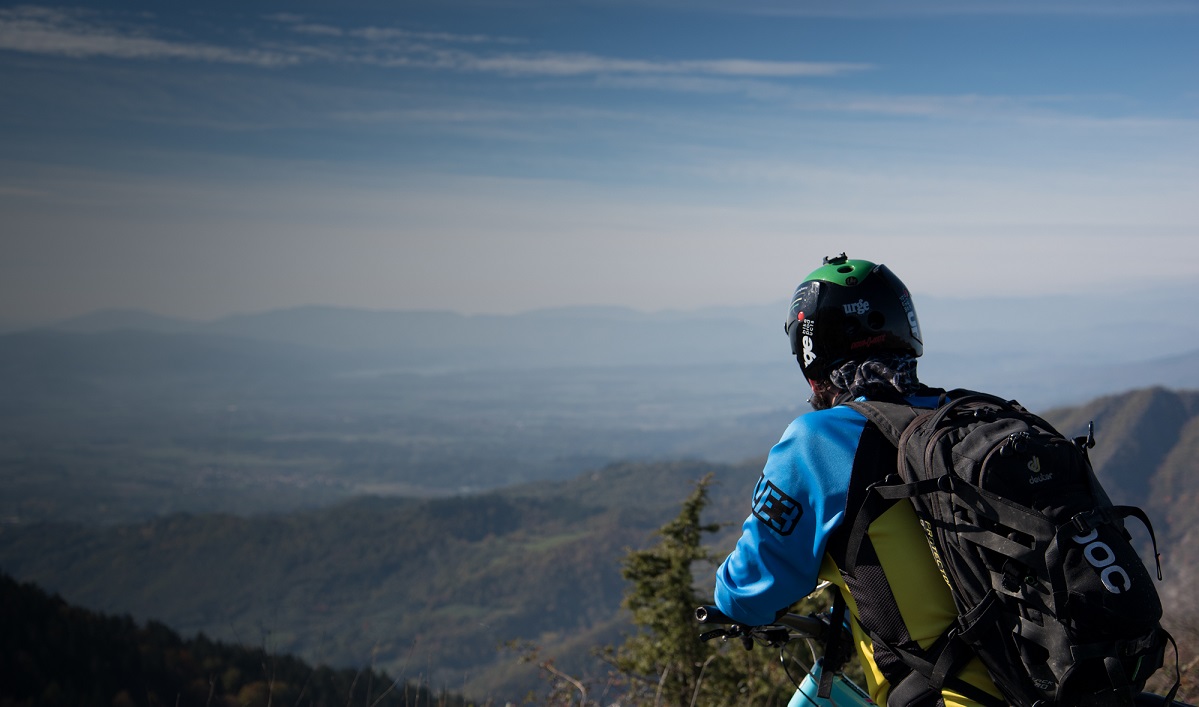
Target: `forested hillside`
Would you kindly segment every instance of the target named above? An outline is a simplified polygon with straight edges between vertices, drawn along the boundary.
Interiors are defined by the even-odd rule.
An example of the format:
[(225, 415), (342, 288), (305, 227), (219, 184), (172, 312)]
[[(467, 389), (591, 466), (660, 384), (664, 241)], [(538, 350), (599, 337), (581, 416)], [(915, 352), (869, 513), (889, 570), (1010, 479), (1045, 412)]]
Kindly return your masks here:
[[(498, 694), (509, 698), (536, 686), (535, 670), (502, 646), (516, 639), (534, 641), (568, 670), (602, 671), (590, 658), (591, 648), (618, 642), (625, 623), (617, 609), (624, 589), (619, 560), (629, 548), (646, 546), (658, 526), (674, 513), (694, 481), (714, 471), (727, 498), (746, 498), (757, 473), (755, 469), (697, 463), (617, 465), (557, 485), (525, 487), (489, 494), (441, 499), (363, 498), (330, 508), (293, 514), (252, 517), (179, 515), (152, 522), (103, 529), (62, 523), (0, 528), (0, 567), (23, 580), (37, 582), (84, 606), (161, 620), (178, 630), (259, 643), (337, 665), (377, 664), (402, 679), (419, 680), (482, 698)], [(727, 503), (719, 514), (733, 518)]]
[(462, 698), (445, 693), (435, 694), (422, 685), (397, 681), (373, 669), (314, 667), (301, 660), (275, 652), (214, 641), (202, 635), (186, 640), (159, 622), (136, 623), (130, 616), (107, 616), (75, 607), (29, 583), (21, 584), (0, 573), (0, 705), (49, 707), (89, 705), (128, 707), (135, 705), (178, 705), (182, 707), (266, 707), (273, 703), (313, 707), (329, 707), (351, 703), (396, 707), (439, 704), (448, 707), (462, 707)]

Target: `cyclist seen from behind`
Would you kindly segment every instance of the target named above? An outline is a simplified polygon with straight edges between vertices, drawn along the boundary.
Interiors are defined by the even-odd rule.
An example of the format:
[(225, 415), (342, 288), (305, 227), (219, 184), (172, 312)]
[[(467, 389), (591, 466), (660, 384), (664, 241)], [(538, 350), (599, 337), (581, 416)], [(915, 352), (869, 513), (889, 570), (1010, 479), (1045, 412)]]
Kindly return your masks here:
[[(771, 450), (736, 547), (717, 570), (715, 605), (735, 622), (765, 626), (824, 580), (839, 588), (872, 699), (890, 707), (997, 706), (1005, 703), (1112, 707), (1127, 704), (1161, 662), (1164, 638), (1157, 624), (1161, 608), (1148, 576), (1127, 544), (1121, 518), (1144, 513), (1130, 507), (1113, 508), (1091, 473), (1083, 438), (1068, 443), (1043, 421), (1000, 401), (1000, 407), (971, 415), (994, 428), (1008, 419), (1034, 419), (1037, 431), (998, 435), (1000, 446), (1015, 443), (1017, 452), (991, 447), (1039, 472), (1032, 476), (1021, 465), (1010, 479), (1028, 486), (1034, 496), (1070, 504), (1063, 520), (1046, 523), (1047, 517), (978, 490), (954, 476), (930, 478), (934, 485), (896, 484), (902, 426), (877, 409), (904, 410), (919, 419), (946, 420), (950, 408), (965, 408), (970, 399), (991, 397), (927, 387), (916, 376), (916, 360), (924, 352), (919, 323), (908, 289), (887, 267), (840, 255), (811, 273), (796, 289), (785, 326), (795, 356), (810, 387), (813, 412), (797, 418)], [(914, 494), (971, 492), (963, 512), (980, 514), (966, 533), (991, 558), (982, 570), (986, 599), (959, 618), (962, 579), (940, 539), (950, 516), (918, 516), (912, 502), (877, 503), (882, 486)], [(983, 633), (1006, 645), (1012, 633), (1020, 633), (1017, 679), (1010, 678), (1007, 662)], [(1130, 630), (1113, 638), (1106, 624), (1130, 618)], [(943, 455), (955, 463), (984, 456), (955, 449)], [(994, 613), (1014, 601), (1025, 602), (1018, 618)], [(1040, 459), (1082, 460), (1075, 465), (1040, 468)], [(1006, 530), (987, 519), (998, 502), (997, 518), (1015, 517)], [(1078, 641), (1074, 627), (1100, 627)], [(1069, 619), (1071, 628), (1063, 634), (1051, 620)], [(954, 399), (934, 417), (919, 414), (944, 405)], [(974, 650), (957, 634), (972, 636)], [(951, 591), (950, 575), (960, 582)], [(933, 457), (917, 454), (927, 465)]]
[[(889, 587), (900, 616), (872, 615), (892, 608), (869, 598), (878, 588), (848, 586), (841, 572), (850, 526), (846, 516), (861, 505), (866, 487), (895, 471), (895, 451), (863, 415), (839, 403), (861, 397), (935, 407), (942, 391), (924, 386), (918, 379), (916, 360), (924, 352), (918, 320), (908, 289), (885, 265), (842, 257), (828, 259), (796, 289), (785, 326), (795, 355), (812, 392), (809, 402), (815, 411), (795, 419), (771, 451), (753, 495), (753, 505), (736, 548), (718, 569), (715, 596), (717, 607), (731, 618), (753, 626), (771, 623), (779, 612), (812, 592), (823, 579), (839, 588), (853, 617), (853, 635), (872, 699), (879, 704), (937, 704), (926, 700), (927, 686), (902, 663), (876, 649), (859, 622), (900, 622), (909, 638), (927, 649), (958, 616), (951, 594), (941, 577), (910, 504), (896, 504), (870, 527), (869, 535), (881, 568), (895, 586)], [(945, 705), (974, 705), (980, 703), (961, 694), (977, 689), (999, 698), (983, 666), (975, 660), (960, 673), (961, 686), (943, 690)]]

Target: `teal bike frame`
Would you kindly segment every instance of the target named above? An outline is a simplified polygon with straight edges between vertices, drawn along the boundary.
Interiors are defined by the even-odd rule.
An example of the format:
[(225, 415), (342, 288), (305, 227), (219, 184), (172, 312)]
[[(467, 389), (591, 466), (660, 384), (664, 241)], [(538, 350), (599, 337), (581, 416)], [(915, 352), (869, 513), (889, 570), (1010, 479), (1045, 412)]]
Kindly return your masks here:
[(864, 690), (843, 675), (835, 675), (832, 681), (832, 688), (829, 698), (820, 698), (817, 693), (822, 671), (822, 660), (817, 660), (807, 673), (789, 702), (787, 707), (856, 707), (876, 704)]

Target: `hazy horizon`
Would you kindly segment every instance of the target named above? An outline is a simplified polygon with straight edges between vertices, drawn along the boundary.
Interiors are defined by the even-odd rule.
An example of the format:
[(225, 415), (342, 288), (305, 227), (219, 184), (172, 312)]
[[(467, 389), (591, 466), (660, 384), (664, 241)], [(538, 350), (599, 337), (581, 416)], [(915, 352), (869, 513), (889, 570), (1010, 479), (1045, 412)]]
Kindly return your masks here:
[[(158, 318), (190, 324), (205, 324), (238, 317), (251, 317), (296, 310), (343, 310), (385, 314), (432, 313), (469, 317), (490, 317), (523, 316), (546, 312), (578, 310), (584, 312), (628, 312), (645, 317), (702, 315), (722, 311), (742, 313), (755, 312), (777, 313), (780, 319), (788, 307), (790, 287), (785, 285), (786, 293), (768, 301), (699, 305), (688, 307), (653, 307), (599, 302), (568, 304), (546, 304), (512, 311), (466, 311), (449, 307), (404, 307), (399, 304), (370, 306), (313, 302), (300, 302), (256, 309), (245, 308), (203, 316), (177, 314), (152, 304), (145, 306), (95, 306), (61, 316), (13, 318), (0, 316), (0, 324), (21, 327), (53, 326), (94, 317), (124, 316)], [(1187, 302), (1199, 296), (1199, 278), (1160, 283), (1146, 283), (1141, 286), (1120, 281), (1092, 289), (1060, 294), (1030, 294), (1017, 287), (1008, 292), (987, 295), (966, 290), (936, 295), (912, 287), (914, 300), (922, 317), (933, 316), (943, 319), (946, 308), (959, 304), (986, 303), (989, 307), (1004, 302), (1039, 302), (1061, 306), (1094, 301), (1095, 307), (1079, 313), (1101, 319), (1104, 308), (1110, 306), (1113, 291), (1118, 291), (1122, 300), (1133, 299), (1158, 303), (1158, 310), (1152, 314), (1152, 319), (1163, 320), (1184, 314)], [(959, 322), (930, 320), (926, 323), (937, 327)], [(1199, 346), (1199, 330), (1196, 330), (1196, 345)]]

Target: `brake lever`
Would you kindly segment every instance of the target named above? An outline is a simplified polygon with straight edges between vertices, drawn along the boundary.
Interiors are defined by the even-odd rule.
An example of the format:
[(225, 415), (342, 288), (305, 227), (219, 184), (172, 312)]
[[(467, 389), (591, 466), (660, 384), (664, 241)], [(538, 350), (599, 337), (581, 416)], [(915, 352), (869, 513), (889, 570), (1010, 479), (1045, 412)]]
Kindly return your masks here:
[(752, 650), (754, 643), (750, 628), (739, 624), (730, 624), (730, 625), (707, 632), (703, 633), (699, 637), (701, 641), (707, 641), (718, 637), (724, 640), (733, 639), (739, 639), (743, 647), (747, 650)]
[(706, 642), (714, 638), (720, 637), (721, 638), (726, 638), (730, 636), (729, 632), (726, 629), (720, 628), (700, 634), (699, 638), (701, 641)]

